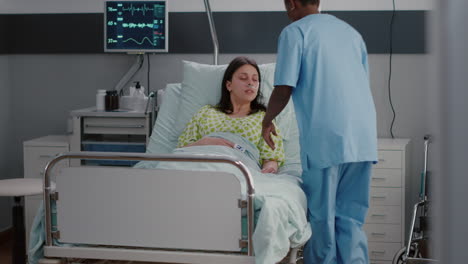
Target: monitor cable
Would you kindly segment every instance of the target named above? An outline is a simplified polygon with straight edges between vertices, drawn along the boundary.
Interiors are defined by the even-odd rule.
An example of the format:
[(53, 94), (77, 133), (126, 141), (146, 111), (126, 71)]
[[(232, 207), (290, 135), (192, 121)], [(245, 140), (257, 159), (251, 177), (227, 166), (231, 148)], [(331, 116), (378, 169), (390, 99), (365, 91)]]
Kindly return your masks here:
[(150, 84), (151, 78), (150, 74), (151, 70), (150, 55), (151, 54), (147, 53), (147, 86), (148, 100), (145, 109), (145, 114), (147, 114), (151, 111), (152, 117), (151, 121), (153, 126), (154, 125), (157, 117), (157, 110), (158, 112), (157, 105), (157, 92), (151, 91)]
[(150, 71), (151, 67), (150, 60), (150, 55), (151, 54), (147, 53), (147, 90), (148, 96), (149, 96), (151, 88), (150, 83)]
[(391, 124), (390, 129), (390, 133), (393, 140), (394, 138), (393, 129), (396, 117), (396, 114), (392, 99), (391, 90), (392, 70), (393, 50), (393, 33), (394, 21), (396, 13), (395, 0), (392, 0), (393, 6), (392, 14), (391, 16), (389, 40), (389, 66), (388, 87), (388, 91), (389, 101), (393, 115)]

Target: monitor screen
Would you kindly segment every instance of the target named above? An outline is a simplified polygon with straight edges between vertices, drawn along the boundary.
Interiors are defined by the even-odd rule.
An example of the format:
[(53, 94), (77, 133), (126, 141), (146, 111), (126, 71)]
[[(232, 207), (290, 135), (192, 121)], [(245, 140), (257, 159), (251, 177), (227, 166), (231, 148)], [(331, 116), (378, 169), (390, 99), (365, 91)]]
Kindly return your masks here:
[(105, 1), (104, 28), (104, 52), (126, 52), (130, 53), (159, 52), (168, 52), (168, 10), (166, 0), (156, 1), (131, 1), (133, 0), (121, 1)]

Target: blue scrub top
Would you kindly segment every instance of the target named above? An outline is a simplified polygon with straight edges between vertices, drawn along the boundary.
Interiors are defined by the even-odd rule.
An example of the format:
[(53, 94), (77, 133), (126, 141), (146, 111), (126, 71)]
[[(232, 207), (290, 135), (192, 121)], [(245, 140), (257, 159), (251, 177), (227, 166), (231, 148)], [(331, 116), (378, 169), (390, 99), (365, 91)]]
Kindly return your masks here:
[(353, 28), (343, 21), (331, 15), (325, 14), (313, 14), (296, 21), (284, 28), (279, 38), (277, 61), (275, 76), (275, 85), (285, 85), (293, 87), (292, 95), (300, 133), (301, 157), (304, 170), (311, 167), (320, 168), (325, 168), (348, 162), (377, 161), (377, 153), (376, 112), (369, 84), (367, 53), (365, 44), (360, 34)]

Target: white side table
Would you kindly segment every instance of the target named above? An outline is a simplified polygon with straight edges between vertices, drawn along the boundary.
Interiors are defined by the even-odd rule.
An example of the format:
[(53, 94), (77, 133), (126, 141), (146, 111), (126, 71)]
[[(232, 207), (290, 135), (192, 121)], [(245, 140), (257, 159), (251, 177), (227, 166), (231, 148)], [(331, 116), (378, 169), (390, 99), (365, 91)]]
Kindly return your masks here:
[(13, 232), (15, 240), (13, 247), (12, 261), (14, 264), (19, 263), (26, 263), (25, 229), (24, 224), (24, 211), (22, 203), (22, 197), (32, 195), (43, 194), (43, 179), (15, 178), (17, 179), (12, 179), (0, 180), (0, 196), (14, 197), (15, 204), (12, 209), (13, 228)]

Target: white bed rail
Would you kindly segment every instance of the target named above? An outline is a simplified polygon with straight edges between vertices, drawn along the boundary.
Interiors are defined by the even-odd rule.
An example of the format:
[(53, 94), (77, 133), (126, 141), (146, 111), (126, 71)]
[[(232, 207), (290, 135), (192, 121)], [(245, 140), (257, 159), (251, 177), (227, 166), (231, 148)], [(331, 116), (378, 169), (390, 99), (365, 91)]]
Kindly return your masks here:
[(106, 152), (67, 152), (59, 155), (46, 165), (44, 176), (44, 200), (46, 231), (46, 247), (52, 247), (52, 228), (51, 195), (54, 195), (51, 185), (51, 178), (52, 170), (59, 161), (66, 159), (80, 159), (84, 160), (88, 159), (113, 160), (148, 161), (196, 162), (226, 163), (237, 167), (242, 173), (245, 178), (247, 193), (247, 249), (247, 256), (254, 256), (252, 237), (254, 229), (254, 202), (255, 190), (252, 176), (249, 170), (244, 164), (239, 161), (227, 156), (211, 155), (179, 155), (175, 154), (161, 155), (138, 153), (120, 153), (116, 152), (112, 153)]

